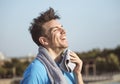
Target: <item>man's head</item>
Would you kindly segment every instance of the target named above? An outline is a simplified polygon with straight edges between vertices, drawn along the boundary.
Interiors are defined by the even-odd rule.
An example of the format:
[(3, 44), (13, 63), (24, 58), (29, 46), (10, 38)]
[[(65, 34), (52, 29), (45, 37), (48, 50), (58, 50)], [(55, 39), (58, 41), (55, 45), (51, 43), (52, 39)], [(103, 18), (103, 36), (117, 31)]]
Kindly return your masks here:
[(67, 45), (66, 34), (66, 33), (62, 26), (62, 25), (56, 20), (61, 18), (59, 16), (55, 14), (54, 9), (50, 8), (48, 8), (50, 9), (45, 12), (41, 13), (39, 17), (35, 18), (30, 28), (29, 29), (30, 32), (33, 40), (39, 47), (39, 45), (44, 46), (49, 46), (56, 47), (56, 46), (58, 47), (63, 46), (61, 47), (65, 47), (69, 46)]
[(39, 37), (44, 36), (46, 36), (45, 31), (47, 31), (43, 28), (43, 24), (44, 24), (49, 21), (53, 19), (60, 19), (60, 17), (59, 16), (55, 14), (54, 10), (52, 8), (48, 8), (50, 9), (45, 12), (41, 13), (39, 17), (35, 18), (31, 24), (31, 25), (29, 29), (30, 32), (33, 40), (38, 46), (42, 44), (39, 42)]

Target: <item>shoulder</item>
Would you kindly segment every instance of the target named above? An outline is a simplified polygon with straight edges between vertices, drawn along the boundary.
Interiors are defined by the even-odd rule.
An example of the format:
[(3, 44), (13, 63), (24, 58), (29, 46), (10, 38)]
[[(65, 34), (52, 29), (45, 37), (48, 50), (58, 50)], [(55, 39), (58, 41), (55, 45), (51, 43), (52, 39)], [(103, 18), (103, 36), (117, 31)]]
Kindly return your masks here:
[(44, 83), (49, 81), (49, 80), (46, 69), (45, 68), (43, 64), (37, 59), (33, 60), (33, 61), (27, 68), (24, 73), (23, 79), (22, 82), (26, 82), (21, 84), (38, 84), (42, 83), (46, 84)]
[(46, 71), (46, 70), (43, 64), (37, 59), (34, 59), (36, 60), (32, 60), (34, 61), (29, 65), (27, 69), (31, 70), (31, 72), (38, 72), (39, 74), (39, 71)]
[[(46, 72), (47, 73), (45, 68), (43, 64), (37, 59), (34, 59), (36, 60), (32, 60), (34, 61), (29, 65), (25, 71), (25, 75), (28, 71), (29, 72), (31, 76), (32, 75), (35, 74), (33, 75), (38, 74), (42, 74), (43, 75), (44, 74), (44, 76)], [(41, 73), (42, 72), (43, 72), (45, 73)]]

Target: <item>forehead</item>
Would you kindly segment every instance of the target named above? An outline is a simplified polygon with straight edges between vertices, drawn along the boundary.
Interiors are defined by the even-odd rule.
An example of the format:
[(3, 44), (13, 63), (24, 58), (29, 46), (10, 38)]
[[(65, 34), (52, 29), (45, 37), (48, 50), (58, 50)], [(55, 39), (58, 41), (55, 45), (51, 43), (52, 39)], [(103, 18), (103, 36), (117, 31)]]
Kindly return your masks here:
[(61, 25), (58, 21), (59, 20), (51, 20), (47, 22), (43, 25), (43, 28), (47, 29), (48, 31), (49, 29), (50, 28)]

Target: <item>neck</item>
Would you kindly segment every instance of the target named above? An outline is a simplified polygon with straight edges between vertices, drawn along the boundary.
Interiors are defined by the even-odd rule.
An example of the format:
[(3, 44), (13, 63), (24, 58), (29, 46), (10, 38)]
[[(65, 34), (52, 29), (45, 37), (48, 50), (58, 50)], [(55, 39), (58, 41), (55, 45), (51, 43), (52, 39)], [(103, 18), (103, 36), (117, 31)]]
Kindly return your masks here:
[(65, 49), (56, 49), (54, 50), (50, 48), (47, 48), (48, 52), (51, 54), (51, 58), (56, 62), (59, 62), (61, 59), (62, 58), (61, 55), (64, 50)]

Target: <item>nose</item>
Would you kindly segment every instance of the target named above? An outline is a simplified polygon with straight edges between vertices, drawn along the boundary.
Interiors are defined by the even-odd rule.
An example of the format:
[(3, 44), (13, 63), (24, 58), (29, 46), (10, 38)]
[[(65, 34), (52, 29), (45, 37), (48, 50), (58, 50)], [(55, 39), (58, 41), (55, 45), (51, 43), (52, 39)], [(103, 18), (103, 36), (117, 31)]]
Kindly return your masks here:
[(62, 34), (66, 34), (66, 33), (65, 29), (61, 28), (60, 27), (61, 33)]

